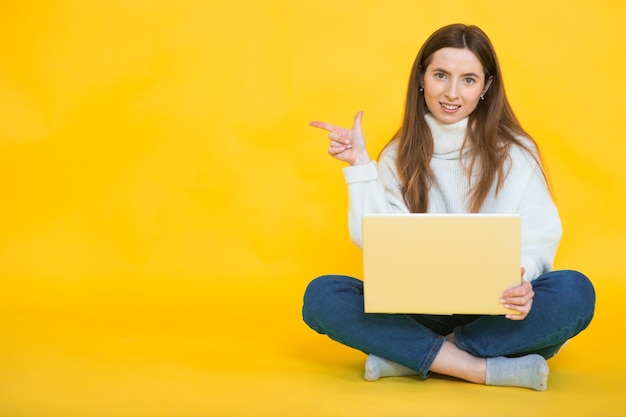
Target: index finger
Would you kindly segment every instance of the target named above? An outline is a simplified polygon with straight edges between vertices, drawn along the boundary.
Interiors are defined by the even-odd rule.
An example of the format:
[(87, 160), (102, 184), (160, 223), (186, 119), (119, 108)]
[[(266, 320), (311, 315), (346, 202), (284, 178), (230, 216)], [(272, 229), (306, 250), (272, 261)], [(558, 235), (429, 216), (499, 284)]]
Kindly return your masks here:
[(325, 130), (331, 132), (339, 131), (342, 129), (341, 128), (332, 124), (324, 122), (314, 121), (310, 121), (309, 124), (311, 126)]

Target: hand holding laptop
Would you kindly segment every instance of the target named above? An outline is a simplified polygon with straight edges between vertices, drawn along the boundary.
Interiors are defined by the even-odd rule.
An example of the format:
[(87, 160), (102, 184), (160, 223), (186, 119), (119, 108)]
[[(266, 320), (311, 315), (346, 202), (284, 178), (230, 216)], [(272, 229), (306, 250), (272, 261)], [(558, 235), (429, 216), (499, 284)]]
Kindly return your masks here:
[[(534, 295), (533, 289), (531, 284), (523, 279), (520, 285), (506, 290), (500, 300), (504, 307), (511, 310), (517, 311), (520, 314), (507, 314), (506, 318), (513, 320), (523, 320), (530, 312)], [(521, 275), (523, 276), (525, 271), (522, 266)]]

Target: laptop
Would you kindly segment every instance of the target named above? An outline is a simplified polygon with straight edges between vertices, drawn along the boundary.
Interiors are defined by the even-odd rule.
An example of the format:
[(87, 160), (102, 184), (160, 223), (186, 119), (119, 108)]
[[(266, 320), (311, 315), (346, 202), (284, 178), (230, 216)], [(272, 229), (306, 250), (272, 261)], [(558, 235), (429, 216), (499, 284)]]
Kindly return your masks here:
[(363, 270), (365, 313), (446, 314), (471, 314), (498, 315), (514, 313), (503, 306), (499, 301), (504, 290), (519, 285), (521, 281), (521, 219), (519, 215), (494, 214), (372, 214), (363, 216)]

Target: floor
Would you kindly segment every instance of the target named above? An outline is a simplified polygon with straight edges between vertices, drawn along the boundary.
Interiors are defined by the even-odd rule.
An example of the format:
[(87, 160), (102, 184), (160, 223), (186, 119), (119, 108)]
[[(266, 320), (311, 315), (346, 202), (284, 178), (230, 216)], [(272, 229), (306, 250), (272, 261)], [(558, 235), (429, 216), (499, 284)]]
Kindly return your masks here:
[(619, 294), (626, 294), (620, 286), (597, 288), (600, 296), (594, 324), (549, 362), (551, 369), (548, 391), (541, 393), (523, 389), (480, 386), (437, 376), (424, 381), (417, 377), (389, 378), (370, 383), (362, 380), (363, 356), (307, 329), (300, 319), (300, 283), (282, 288), (283, 299), (266, 303), (254, 294), (272, 291), (271, 284), (259, 283), (242, 291), (237, 283), (220, 285), (200, 304), (197, 295), (188, 293), (190, 302), (185, 302), (184, 291), (158, 299), (147, 290), (146, 297), (133, 305), (111, 294), (100, 298), (79, 297), (51, 302), (3, 309), (0, 321), (0, 417), (191, 416), (408, 416), (425, 415), (448, 416), (626, 416), (626, 366), (623, 356), (615, 356), (622, 343), (611, 336), (609, 323), (620, 311)]

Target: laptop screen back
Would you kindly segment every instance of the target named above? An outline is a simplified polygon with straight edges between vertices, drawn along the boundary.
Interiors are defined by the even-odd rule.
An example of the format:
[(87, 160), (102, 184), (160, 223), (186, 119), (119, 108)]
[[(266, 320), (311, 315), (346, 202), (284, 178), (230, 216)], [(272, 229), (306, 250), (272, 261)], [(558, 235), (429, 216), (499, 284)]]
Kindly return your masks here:
[(521, 220), (519, 215), (455, 214), (391, 214), (387, 215), (364, 215), (363, 220), (363, 255), (365, 312), (380, 313), (451, 314), (506, 314), (511, 312), (503, 307), (499, 300), (504, 291), (521, 283)]

